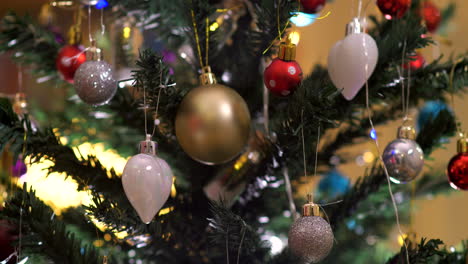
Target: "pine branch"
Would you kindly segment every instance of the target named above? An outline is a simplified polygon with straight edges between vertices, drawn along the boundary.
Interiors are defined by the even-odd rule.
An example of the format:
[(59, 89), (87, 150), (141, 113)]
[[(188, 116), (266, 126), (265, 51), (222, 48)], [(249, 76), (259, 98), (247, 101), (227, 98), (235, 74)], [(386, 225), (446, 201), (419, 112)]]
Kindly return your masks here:
[[(439, 249), (439, 247), (443, 245), (442, 241), (438, 239), (432, 239), (428, 240), (424, 238), (422, 238), (420, 243), (413, 249), (409, 249), (408, 254), (409, 252), (410, 263), (419, 264), (427, 263), (430, 264), (455, 264), (457, 263), (462, 264), (466, 263), (468, 250), (467, 246), (467, 242), (463, 242), (463, 250), (460, 252), (449, 252), (445, 249)], [(406, 250), (403, 245), (400, 252), (389, 260), (386, 264), (401, 264), (406, 263)]]
[(0, 52), (12, 51), (13, 53), (12, 58), (20, 64), (33, 67), (33, 71), (40, 76), (47, 76), (58, 80), (58, 75), (56, 71), (55, 60), (57, 54), (60, 46), (55, 40), (55, 36), (50, 32), (46, 30), (36, 23), (29, 16), (19, 17), (15, 12), (10, 12), (4, 16), (0, 22)]
[(26, 184), (20, 189), (16, 189), (11, 198), (7, 201), (4, 209), (0, 212), (0, 216), (14, 222), (17, 225), (22, 224), (23, 235), (22, 240), (22, 249), (31, 252), (37, 252), (50, 258), (56, 263), (84, 264), (93, 263), (100, 263), (102, 262), (96, 249), (89, 245), (82, 245), (78, 239), (76, 239), (74, 234), (66, 230), (64, 223), (57, 219), (52, 209), (46, 205), (36, 197), (35, 193), (31, 188), (28, 192)]
[(211, 203), (211, 209), (214, 217), (209, 219), (211, 231), (211, 239), (214, 244), (219, 246), (224, 245), (224, 251), (219, 252), (221, 256), (225, 258), (229, 256), (230, 261), (234, 263), (265, 263), (266, 258), (268, 251), (265, 242), (261, 240), (258, 232), (254, 228), (250, 226), (239, 216), (235, 214), (222, 203)]

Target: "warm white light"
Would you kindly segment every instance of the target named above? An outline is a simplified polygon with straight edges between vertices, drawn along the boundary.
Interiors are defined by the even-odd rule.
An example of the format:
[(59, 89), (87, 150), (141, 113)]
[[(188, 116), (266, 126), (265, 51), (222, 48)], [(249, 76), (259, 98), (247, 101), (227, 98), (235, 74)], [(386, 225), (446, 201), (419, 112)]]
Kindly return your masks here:
[(292, 44), (298, 45), (297, 44), (299, 43), (300, 39), (300, 33), (296, 31), (294, 31), (290, 33), (288, 37)]
[(276, 236), (272, 236), (268, 239), (271, 244), (271, 250), (270, 250), (272, 255), (275, 255), (279, 253), (283, 250), (284, 246), (284, 244), (282, 240), (278, 237)]
[[(56, 214), (60, 214), (63, 209), (70, 207), (74, 207), (82, 205), (90, 205), (92, 201), (90, 194), (86, 191), (77, 191), (78, 185), (72, 178), (68, 177), (63, 173), (52, 173), (48, 175), (47, 169), (54, 164), (50, 161), (45, 159), (33, 164), (28, 164), (27, 174), (21, 178), (18, 184), (22, 186), (25, 182), (36, 191), (36, 195), (53, 209)], [(122, 157), (114, 150), (104, 148), (104, 144), (100, 143), (97, 144), (85, 143), (74, 149), (76, 156), (94, 155), (98, 157), (103, 166), (107, 168), (113, 168), (119, 175), (123, 170), (127, 159)], [(64, 143), (68, 140), (63, 136), (60, 141)]]

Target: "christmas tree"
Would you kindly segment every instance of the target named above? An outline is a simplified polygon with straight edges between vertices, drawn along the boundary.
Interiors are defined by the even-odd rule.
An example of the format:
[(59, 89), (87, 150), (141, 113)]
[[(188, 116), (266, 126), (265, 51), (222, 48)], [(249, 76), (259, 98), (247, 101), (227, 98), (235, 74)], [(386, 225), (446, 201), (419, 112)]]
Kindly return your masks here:
[[(454, 13), (455, 5), (437, 6), (426, 0), (378, 0), (375, 4), (382, 14), (366, 16), (373, 1), (355, 1), (345, 35), (329, 49), (327, 67), (317, 64), (311, 72), (303, 72), (296, 58), (300, 26), (321, 27), (334, 12), (323, 0), (191, 0), (157, 1), (121, 0), (61, 0), (45, 2), (38, 19), (9, 12), (0, 20), (0, 50), (12, 57), (20, 68), (20, 89), (14, 97), (0, 99), (0, 145), (3, 155), (0, 186), (4, 192), (0, 214), (0, 263), (459, 263), (468, 262), (468, 244), (449, 248), (437, 237), (422, 237), (413, 231), (412, 216), (417, 210), (411, 202), (419, 197), (468, 189), (468, 140), (454, 110), (454, 96), (465, 91), (468, 63), (466, 54), (438, 57), (428, 64), (419, 52), (423, 48), (437, 47), (437, 32)], [(34, 96), (23, 93), (23, 71), (39, 83), (61, 93), (67, 105), (63, 111), (44, 109), (34, 103)], [(359, 157), (362, 166), (359, 179), (351, 182), (337, 167), (355, 158), (339, 151), (360, 142), (370, 143), (372, 150)], [(425, 162), (455, 134), (459, 149), (447, 166), (448, 181), (443, 171), (427, 169), (422, 173)], [(75, 191), (54, 197), (59, 188), (40, 193), (35, 173), (71, 183)], [(386, 146), (379, 142), (380, 132), (376, 127), (396, 120), (400, 125), (393, 140)], [(399, 251), (386, 246), (385, 238), (396, 232), (400, 240)], [(68, 39), (63, 38), (63, 29), (56, 30), (57, 21), (68, 21)], [(57, 99), (43, 90), (38, 92), (51, 104)], [(63, 203), (73, 195), (80, 196), (75, 204)], [(423, 106), (416, 121), (413, 111)], [(341, 1), (334, 1), (333, 8), (340, 9)], [(321, 180), (315, 189), (309, 183)]]

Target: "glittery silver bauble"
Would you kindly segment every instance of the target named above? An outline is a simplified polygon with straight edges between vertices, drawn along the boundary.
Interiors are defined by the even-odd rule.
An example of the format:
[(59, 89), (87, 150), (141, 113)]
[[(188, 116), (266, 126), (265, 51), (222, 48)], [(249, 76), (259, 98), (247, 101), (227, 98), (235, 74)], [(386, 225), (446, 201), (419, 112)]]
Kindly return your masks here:
[(295, 255), (308, 263), (317, 263), (327, 256), (332, 249), (334, 238), (333, 232), (328, 222), (319, 216), (303, 216), (296, 220), (291, 227), (288, 237), (288, 242), (291, 252)]
[(406, 183), (416, 178), (421, 171), (424, 164), (424, 155), (422, 150), (418, 144), (414, 140), (401, 138), (390, 142), (385, 149), (382, 157), (392, 182), (399, 184), (402, 183)]
[(87, 61), (81, 65), (76, 72), (74, 78), (74, 86), (77, 93), (81, 100), (90, 105), (97, 106), (105, 104), (112, 99), (117, 90), (117, 83), (113, 75), (113, 72), (110, 65), (104, 61)]

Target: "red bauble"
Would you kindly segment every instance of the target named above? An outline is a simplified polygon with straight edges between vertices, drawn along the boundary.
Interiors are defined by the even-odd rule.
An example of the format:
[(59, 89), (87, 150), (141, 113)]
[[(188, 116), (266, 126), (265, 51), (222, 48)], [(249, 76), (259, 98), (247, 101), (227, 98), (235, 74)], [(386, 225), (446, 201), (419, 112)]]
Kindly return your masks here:
[(83, 49), (78, 46), (74, 45), (67, 45), (62, 47), (56, 59), (56, 67), (63, 79), (70, 83), (73, 83), (74, 75), (79, 66), (86, 61), (86, 56), (84, 51), (83, 53)]
[(409, 8), (411, 4), (411, 0), (377, 0), (377, 5), (382, 13), (384, 14), (385, 18), (389, 19), (396, 18), (401, 18), (406, 12)]
[(428, 1), (425, 1), (423, 5), (422, 14), (422, 16), (425, 22), (427, 28), (429, 32), (434, 33), (438, 28), (441, 21), (441, 15), (440, 11), (437, 6), (435, 6), (432, 2)]
[(325, 4), (326, 0), (300, 0), (302, 8), (300, 11), (306, 13), (311, 14), (315, 14), (321, 11), (323, 8)]
[(267, 88), (274, 94), (280, 96), (287, 96), (294, 92), (302, 80), (302, 71), (300, 65), (294, 60), (288, 61), (277, 58), (272, 61), (272, 63), (265, 69), (264, 76), (264, 82)]
[(420, 53), (416, 53), (416, 54), (409, 57), (412, 60), (406, 64), (405, 64), (402, 66), (406, 69), (410, 68), (412, 71), (417, 70), (421, 68), (425, 65), (426, 62), (424, 58)]
[(451, 159), (448, 165), (447, 172), (449, 180), (451, 187), (456, 188), (454, 189), (468, 190), (468, 153), (459, 153)]

